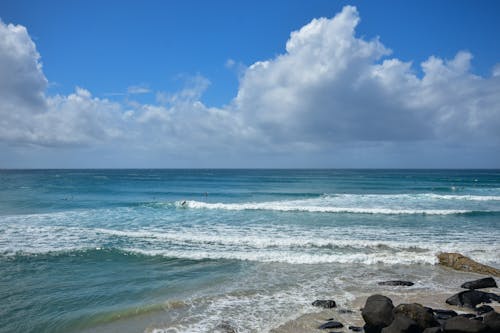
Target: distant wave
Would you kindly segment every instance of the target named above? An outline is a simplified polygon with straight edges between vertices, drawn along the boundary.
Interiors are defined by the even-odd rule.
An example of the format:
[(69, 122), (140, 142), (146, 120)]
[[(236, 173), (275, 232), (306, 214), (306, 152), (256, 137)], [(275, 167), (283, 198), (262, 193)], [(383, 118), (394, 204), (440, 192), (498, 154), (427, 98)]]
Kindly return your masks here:
[(371, 214), (409, 214), (432, 215), (472, 214), (495, 213), (500, 213), (500, 196), (494, 195), (447, 195), (431, 193), (418, 193), (410, 194), (326, 194), (300, 199), (293, 199), (258, 202), (239, 202), (233, 203), (196, 201), (196, 200), (179, 201), (174, 204), (176, 208), (208, 209), (231, 210), (235, 211), (248, 210), (264, 210), (290, 212), (296, 211), (301, 212)]
[(312, 205), (296, 205), (291, 201), (284, 201), (253, 203), (211, 203), (189, 200), (183, 206), (181, 202), (176, 202), (176, 206), (181, 208), (184, 207), (196, 209), (209, 209), (232, 210), (238, 211), (241, 210), (265, 210), (289, 212), (305, 212), (336, 213), (381, 214), (390, 214), (394, 215), (399, 214), (441, 215), (448, 215), (474, 213), (474, 210), (456, 209), (409, 209), (387, 208), (375, 208), (339, 207)]

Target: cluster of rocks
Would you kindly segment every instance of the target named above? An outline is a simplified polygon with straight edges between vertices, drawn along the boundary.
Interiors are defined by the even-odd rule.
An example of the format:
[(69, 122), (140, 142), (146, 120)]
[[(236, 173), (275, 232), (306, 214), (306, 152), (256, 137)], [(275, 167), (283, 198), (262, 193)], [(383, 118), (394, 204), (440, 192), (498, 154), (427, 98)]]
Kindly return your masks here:
[[(469, 290), (460, 292), (448, 298), (446, 303), (475, 311), (472, 313), (465, 313), (459, 314), (454, 310), (435, 309), (416, 303), (394, 305), (391, 299), (380, 294), (369, 296), (361, 313), (366, 324), (362, 327), (348, 326), (350, 330), (355, 332), (363, 330), (367, 333), (437, 333), (441, 332), (448, 333), (500, 333), (500, 315), (492, 307), (481, 303), (500, 302), (500, 295), (493, 293), (476, 290), (483, 288), (498, 288), (494, 278), (485, 278), (464, 283), (461, 287)], [(335, 329), (344, 328), (343, 324), (331, 318), (318, 329)], [(312, 305), (327, 308), (332, 308), (336, 306), (334, 300), (317, 300)], [(410, 286), (414, 284), (407, 281), (389, 281), (379, 283), (380, 285), (401, 286)]]

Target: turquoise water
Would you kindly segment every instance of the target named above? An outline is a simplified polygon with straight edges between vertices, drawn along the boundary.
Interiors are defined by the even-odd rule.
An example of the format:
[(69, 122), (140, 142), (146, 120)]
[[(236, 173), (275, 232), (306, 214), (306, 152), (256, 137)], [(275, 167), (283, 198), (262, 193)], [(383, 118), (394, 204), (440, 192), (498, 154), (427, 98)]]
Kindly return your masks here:
[[(183, 332), (207, 332), (226, 319), (243, 332), (265, 331), (308, 309), (309, 300), (332, 292), (332, 285), (341, 303), (351, 300), (350, 288), (376, 279), (406, 276), (424, 280), (423, 274), (433, 274), (436, 253), (440, 251), (458, 251), (490, 265), (500, 267), (500, 170), (44, 170), (14, 171), (2, 170), (0, 174), (0, 332), (79, 332), (147, 313), (158, 313), (160, 319), (141, 329)], [(362, 281), (352, 282), (352, 276), (363, 277)], [(426, 288), (443, 288), (427, 284)]]

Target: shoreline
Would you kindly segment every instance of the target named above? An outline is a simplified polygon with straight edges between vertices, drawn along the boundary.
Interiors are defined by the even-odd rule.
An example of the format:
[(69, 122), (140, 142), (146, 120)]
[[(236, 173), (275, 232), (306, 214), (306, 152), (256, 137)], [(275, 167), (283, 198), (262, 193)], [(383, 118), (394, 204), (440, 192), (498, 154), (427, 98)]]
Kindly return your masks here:
[[(366, 332), (368, 328), (362, 314), (363, 308), (371, 295), (359, 295), (346, 307), (324, 309), (318, 312), (310, 312), (299, 316), (270, 330), (270, 333), (277, 333), (326, 332), (320, 326), (325, 323), (333, 321), (343, 324), (334, 332)], [(409, 289), (404, 286), (387, 286), (378, 284), (379, 290), (374, 290), (373, 294), (387, 296), (395, 305), (417, 303), (427, 308), (454, 311), (459, 315), (473, 315), (482, 321), (483, 319), (475, 309), (467, 307), (448, 304), (448, 299), (451, 295), (447, 292), (435, 293), (424, 293), (420, 290)], [(441, 253), (437, 255), (440, 262), (435, 265), (460, 278), (465, 282), (478, 280), (488, 277), (494, 280), (499, 270), (493, 267), (481, 264), (457, 253)], [(496, 295), (497, 301), (479, 302), (477, 306), (487, 304), (493, 312), (500, 313), (500, 295), (495, 294), (498, 290), (498, 287), (480, 288), (478, 292), (492, 293)], [(457, 286), (457, 294), (468, 290), (461, 286)], [(444, 324), (440, 322), (440, 329), (435, 332), (441, 332)], [(486, 332), (493, 332), (490, 327)], [(492, 276), (484, 273), (493, 273)]]
[[(445, 300), (455, 293), (466, 290), (459, 287), (461, 283), (486, 277), (480, 273), (459, 271), (436, 264), (426, 269), (436, 274), (428, 278), (443, 284), (448, 280), (453, 284), (452, 289), (439, 292), (437, 286), (430, 287), (427, 283), (432, 281), (419, 280), (411, 287), (379, 285), (373, 281), (381, 281), (388, 276), (382, 272), (370, 279), (373, 283), (370, 288), (357, 291), (347, 290), (354, 296), (350, 299), (337, 299), (335, 295), (340, 295), (341, 290), (324, 290), (325, 297), (337, 300), (337, 307), (329, 309), (324, 309), (312, 306), (313, 298), (303, 299), (305, 307), (279, 323), (261, 330), (247, 329), (240, 327), (234, 322), (229, 314), (221, 314), (217, 325), (205, 327), (205, 329), (189, 329), (182, 319), (183, 311), (191, 307), (188, 301), (170, 301), (154, 310), (130, 315), (123, 318), (114, 318), (107, 322), (89, 326), (76, 332), (82, 333), (119, 332), (123, 333), (132, 332), (160, 333), (197, 332), (230, 333), (253, 332), (286, 333), (298, 333), (309, 332), (313, 333), (338, 332), (351, 333), (349, 326), (363, 327), (365, 323), (361, 314), (361, 309), (370, 295), (379, 294), (389, 297), (393, 302), (395, 306), (402, 303), (417, 303), (436, 309), (453, 310), (459, 314), (468, 313), (474, 313), (471, 309), (454, 306), (446, 304)], [(318, 327), (329, 320), (339, 321), (345, 326), (341, 329), (331, 330), (318, 329)], [(493, 302), (489, 304), (496, 312), (500, 312), (500, 303)], [(498, 288), (483, 289), (489, 292), (498, 293)]]

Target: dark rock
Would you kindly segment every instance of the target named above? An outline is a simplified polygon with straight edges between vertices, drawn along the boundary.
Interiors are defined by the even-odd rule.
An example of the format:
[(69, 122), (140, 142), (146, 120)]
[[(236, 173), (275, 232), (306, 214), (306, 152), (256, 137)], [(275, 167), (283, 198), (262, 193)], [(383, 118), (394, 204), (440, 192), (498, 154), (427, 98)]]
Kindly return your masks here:
[(483, 317), (479, 316), (478, 316), (471, 318), (472, 320), (483, 321)]
[(480, 333), (487, 332), (488, 328), (485, 324), (479, 321), (473, 320), (468, 319), (461, 316), (457, 316), (447, 320), (444, 324), (443, 331), (447, 333)]
[(454, 295), (448, 298), (446, 301), (447, 304), (460, 306), (464, 307), (468, 307), (474, 309), (478, 304), (483, 303), (489, 303), (493, 300), (497, 300), (500, 296), (496, 295), (492, 293), (486, 293), (481, 291), (473, 290), (467, 290)]
[(481, 315), (495, 310), (490, 306), (488, 305), (483, 305), (481, 306), (476, 308), (475, 310), (479, 316), (480, 315)]
[(500, 295), (499, 295), (492, 293), (488, 293), (488, 295), (490, 298), (490, 300), (498, 302), (500, 302)]
[(335, 308), (336, 306), (336, 304), (334, 300), (315, 300), (312, 304), (313, 306), (327, 308)]
[(356, 332), (360, 332), (364, 329), (362, 327), (354, 326), (349, 326), (348, 329), (353, 331)]
[(476, 317), (476, 315), (471, 313), (464, 313), (466, 314), (461, 314), (457, 316), (463, 317), (469, 319)]
[(393, 312), (394, 306), (391, 299), (385, 296), (376, 294), (371, 296), (367, 298), (365, 305), (362, 311), (362, 316), (365, 322), (364, 328), (365, 332), (370, 333), (378, 333), (385, 327), (390, 325), (394, 318)]
[(451, 310), (445, 310), (437, 309), (433, 309), (433, 312), (436, 319), (438, 319), (445, 320), (455, 316), (457, 316), (457, 314), (455, 311)]
[(431, 328), (427, 328), (421, 333), (440, 333), (442, 332), (442, 328), (440, 327), (429, 327)]
[(215, 327), (214, 332), (223, 333), (237, 333), (237, 330), (228, 322), (224, 321), (220, 323)]
[(353, 313), (354, 313), (354, 311), (347, 309), (338, 309), (337, 312), (342, 314)]
[(494, 311), (491, 311), (484, 315), (483, 319), (483, 323), (488, 327), (490, 333), (491, 332), (496, 332), (496, 333), (500, 332), (500, 314)]
[(495, 280), (491, 277), (487, 277), (487, 278), (480, 279), (472, 281), (466, 282), (460, 286), (462, 287), (460, 288), (471, 289), (492, 288), (497, 288), (497, 285)]
[(396, 286), (413, 286), (414, 284), (413, 282), (400, 280), (393, 280), (391, 281), (387, 281), (379, 282), (378, 285)]
[(417, 303), (410, 304), (401, 304), (393, 309), (394, 316), (403, 315), (416, 322), (422, 332), (426, 328), (430, 327), (439, 326), (439, 324), (434, 317), (433, 314), (421, 305)]
[(331, 329), (342, 328), (343, 326), (343, 324), (339, 322), (335, 321), (329, 321), (319, 326), (318, 329)]
[(421, 333), (422, 330), (417, 323), (413, 320), (403, 315), (396, 315), (396, 316), (390, 325), (382, 329), (381, 333)]

